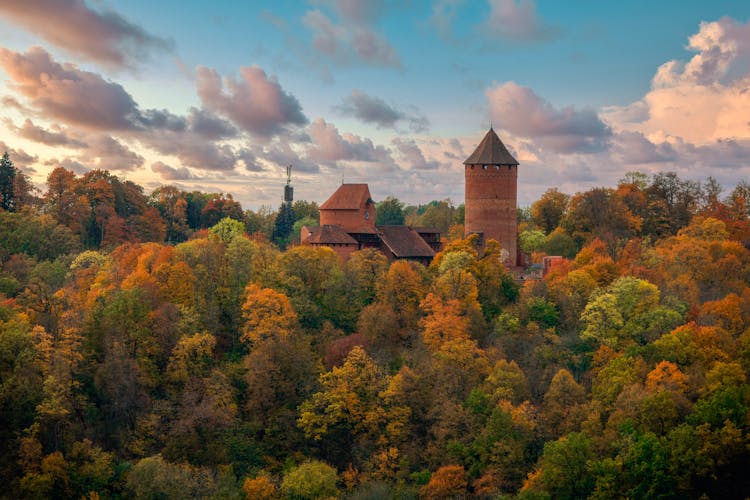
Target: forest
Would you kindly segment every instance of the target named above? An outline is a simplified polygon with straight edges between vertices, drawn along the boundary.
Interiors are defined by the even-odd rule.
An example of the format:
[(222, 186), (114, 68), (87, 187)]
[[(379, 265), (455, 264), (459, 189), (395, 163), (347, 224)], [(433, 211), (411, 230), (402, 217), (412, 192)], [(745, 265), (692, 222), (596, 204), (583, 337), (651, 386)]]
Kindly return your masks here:
[(750, 493), (750, 186), (744, 180), (727, 190), (711, 178), (699, 183), (671, 173), (629, 173), (614, 187), (600, 187), (570, 195), (551, 188), (529, 207), (518, 210), (519, 244), (531, 264), (548, 254), (566, 257), (540, 279), (516, 280), (502, 264), (500, 245), (463, 236), (463, 210), (444, 199), (409, 208), (393, 197), (377, 204), (379, 222), (437, 226), (443, 233), (444, 247), (428, 267), (402, 260), (389, 263), (379, 251), (364, 248), (343, 263), (332, 250), (293, 244), (300, 225), (317, 223), (317, 204), (303, 201), (276, 209), (244, 210), (229, 194), (189, 192), (165, 185), (146, 195), (142, 187), (99, 169), (80, 175), (60, 167), (50, 173), (44, 191), (37, 191), (5, 155), (0, 163), (0, 474), (4, 498), (246, 498), (250, 499), (501, 498), (746, 498)]

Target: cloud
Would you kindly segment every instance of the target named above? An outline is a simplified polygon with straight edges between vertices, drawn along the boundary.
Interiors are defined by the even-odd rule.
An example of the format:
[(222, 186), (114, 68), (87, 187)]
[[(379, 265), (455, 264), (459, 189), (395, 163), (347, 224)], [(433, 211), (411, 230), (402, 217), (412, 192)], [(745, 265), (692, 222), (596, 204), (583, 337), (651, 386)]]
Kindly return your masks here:
[(622, 107), (611, 107), (604, 110), (603, 116), (615, 129), (639, 132), (653, 142), (658, 143), (675, 139), (699, 146), (704, 145), (716, 149), (720, 141), (750, 139), (750, 71), (750, 22), (743, 24), (726, 17), (714, 22), (702, 22), (697, 33), (690, 37), (687, 48), (696, 53), (687, 62), (676, 60), (667, 61), (658, 68), (653, 78), (651, 88), (642, 98), (632, 104)]
[(206, 108), (226, 117), (243, 130), (256, 136), (269, 137), (281, 133), (288, 125), (305, 125), (307, 120), (297, 99), (292, 95), (284, 91), (275, 78), (269, 78), (263, 70), (257, 66), (240, 68), (240, 79), (236, 80), (229, 77), (222, 79), (215, 70), (205, 67), (197, 68), (198, 94)]
[(86, 141), (89, 145), (76, 159), (91, 168), (96, 169), (119, 171), (131, 171), (143, 165), (144, 158), (111, 136), (103, 134), (100, 134), (87, 138)]
[(493, 122), (515, 135), (531, 139), (539, 145), (560, 153), (593, 152), (605, 149), (611, 134), (610, 128), (602, 121), (593, 109), (576, 109), (571, 106), (560, 109), (555, 108), (552, 104), (536, 95), (532, 89), (509, 82), (500, 86), (488, 89), (486, 93), (489, 102), (490, 112)]
[(490, 37), (515, 42), (533, 42), (549, 40), (557, 37), (560, 33), (559, 27), (548, 25), (540, 18), (537, 12), (535, 3), (531, 0), (488, 0), (490, 11), (488, 19), (482, 26), (484, 33)]
[(259, 158), (278, 167), (285, 167), (292, 164), (295, 171), (307, 173), (316, 173), (320, 171), (320, 167), (316, 164), (300, 156), (290, 145), (287, 141), (274, 141), (269, 144), (265, 145), (254, 150), (253, 153)]
[(158, 161), (151, 164), (151, 170), (154, 172), (159, 174), (162, 180), (170, 181), (179, 180), (188, 180), (194, 178), (190, 170), (185, 167), (175, 168), (168, 165), (162, 162)]
[(453, 22), (456, 16), (459, 5), (465, 0), (439, 0), (433, 3), (432, 13), (429, 19), (429, 24), (431, 24), (442, 38), (446, 40), (453, 40)]
[(24, 0), (15, 2), (0, 2), (0, 15), (38, 35), (50, 42), (72, 53), (111, 67), (133, 67), (152, 53), (171, 50), (171, 43), (149, 33), (111, 10), (99, 12), (88, 7), (84, 0)]
[(256, 156), (251, 149), (243, 148), (237, 154), (238, 159), (245, 165), (245, 170), (252, 172), (261, 172), (265, 170), (262, 165), (259, 164)]
[(34, 156), (21, 149), (15, 149), (10, 147), (4, 142), (0, 140), (0, 155), (7, 152), (11, 161), (12, 161), (17, 168), (24, 168), (32, 170), (30, 166), (39, 160), (38, 156)]
[(678, 158), (678, 154), (670, 143), (664, 143), (656, 144), (652, 142), (639, 132), (624, 131), (614, 136), (612, 152), (621, 162), (627, 165), (637, 165), (659, 163), (673, 161)]
[(354, 22), (342, 15), (344, 21), (337, 24), (322, 12), (318, 10), (311, 10), (304, 15), (302, 20), (304, 25), (312, 32), (312, 45), (317, 52), (339, 65), (349, 65), (359, 63), (395, 67), (401, 67), (400, 59), (396, 51), (381, 34), (377, 33), (369, 23), (371, 20), (366, 17)]
[(397, 149), (406, 164), (407, 163), (412, 169), (423, 170), (433, 170), (440, 167), (440, 163), (433, 160), (428, 161), (424, 155), (421, 149), (413, 139), (407, 139), (395, 138), (391, 141)]
[(61, 65), (55, 62), (45, 50), (39, 47), (32, 47), (24, 54), (14, 52), (0, 47), (0, 64), (12, 80), (10, 87), (27, 98), (34, 110), (46, 117), (92, 129), (124, 130), (135, 128), (134, 121), (139, 115), (135, 101), (119, 84), (107, 81), (97, 74), (80, 70), (74, 65), (69, 64)]
[(353, 116), (365, 123), (373, 124), (380, 128), (396, 128), (396, 124), (400, 121), (407, 121), (412, 132), (423, 132), (427, 130), (429, 126), (429, 121), (425, 116), (415, 112), (410, 114), (398, 110), (389, 105), (382, 99), (365, 93), (355, 89), (351, 94), (343, 99), (342, 103), (334, 108), (336, 110), (345, 115)]
[(176, 156), (184, 166), (202, 170), (219, 171), (230, 171), (234, 169), (238, 159), (234, 150), (230, 145), (216, 143), (204, 139), (194, 133), (177, 132), (166, 130), (157, 130), (138, 135), (139, 142), (163, 155)]
[(72, 137), (67, 132), (58, 126), (52, 126), (52, 130), (48, 130), (33, 123), (30, 119), (26, 119), (21, 127), (17, 127), (10, 119), (3, 119), (7, 127), (21, 137), (50, 146), (63, 146), (71, 148), (85, 148), (89, 146), (86, 143)]
[(328, 6), (334, 10), (342, 19), (350, 23), (359, 24), (371, 24), (375, 22), (382, 16), (385, 11), (385, 2), (382, 0), (319, 0), (315, 3)]
[(79, 175), (82, 175), (91, 170), (91, 169), (82, 163), (70, 157), (67, 157), (60, 160), (53, 158), (45, 161), (44, 165), (54, 168), (61, 167), (70, 170)]
[(234, 138), (238, 136), (238, 131), (229, 121), (225, 120), (211, 112), (203, 109), (199, 109), (191, 107), (187, 120), (191, 131), (206, 139), (214, 140)]
[(355, 135), (346, 133), (342, 136), (334, 125), (327, 122), (321, 118), (317, 118), (309, 127), (309, 134), (313, 143), (307, 148), (307, 155), (310, 160), (332, 164), (342, 160), (349, 161), (374, 162), (392, 163), (389, 151), (382, 146), (375, 146), (371, 140)]

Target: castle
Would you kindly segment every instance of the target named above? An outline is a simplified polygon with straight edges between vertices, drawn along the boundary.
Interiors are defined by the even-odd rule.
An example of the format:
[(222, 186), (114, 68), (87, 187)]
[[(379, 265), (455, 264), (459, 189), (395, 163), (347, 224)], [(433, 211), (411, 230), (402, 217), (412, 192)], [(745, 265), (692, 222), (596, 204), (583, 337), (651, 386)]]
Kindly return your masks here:
[[(441, 247), (440, 234), (436, 229), (401, 226), (375, 226), (375, 207), (367, 184), (342, 184), (320, 208), (320, 227), (303, 227), (300, 236), (301, 244), (330, 247), (345, 261), (355, 251), (365, 248), (379, 248), (390, 260), (399, 259), (415, 260), (427, 265)], [(508, 265), (515, 265), (517, 260), (517, 171), (519, 163), (512, 156), (491, 127), (473, 153), (464, 161), (465, 177), (465, 235), (478, 234), (481, 242), (491, 239), (497, 240), (507, 254), (505, 260)]]

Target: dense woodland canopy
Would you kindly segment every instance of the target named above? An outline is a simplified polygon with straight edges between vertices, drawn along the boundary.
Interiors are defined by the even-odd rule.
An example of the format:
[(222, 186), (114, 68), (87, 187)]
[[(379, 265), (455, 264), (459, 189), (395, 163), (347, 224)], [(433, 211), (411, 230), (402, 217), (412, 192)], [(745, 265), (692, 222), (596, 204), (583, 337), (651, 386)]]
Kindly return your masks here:
[(741, 498), (750, 494), (750, 286), (750, 185), (742, 182), (726, 194), (712, 178), (701, 184), (671, 174), (629, 174), (614, 188), (597, 188), (570, 196), (552, 189), (519, 214), (519, 245), (535, 263), (545, 254), (569, 257), (542, 279), (516, 283), (501, 263), (501, 248), (491, 241), (481, 249), (474, 238), (462, 239), (462, 208), (443, 201), (411, 208), (392, 198), (381, 202), (383, 219), (441, 228), (447, 243), (428, 268), (404, 261), (390, 263), (374, 249), (357, 252), (344, 265), (330, 249), (289, 245), (300, 225), (317, 221), (316, 204), (297, 201), (280, 230), (275, 210), (244, 211), (230, 195), (187, 192), (165, 186), (146, 196), (140, 186), (99, 170), (81, 176), (59, 167), (49, 175), (45, 193), (38, 193), (5, 156), (0, 169), (0, 472), (8, 498), (130, 497), (313, 498), (505, 498)]

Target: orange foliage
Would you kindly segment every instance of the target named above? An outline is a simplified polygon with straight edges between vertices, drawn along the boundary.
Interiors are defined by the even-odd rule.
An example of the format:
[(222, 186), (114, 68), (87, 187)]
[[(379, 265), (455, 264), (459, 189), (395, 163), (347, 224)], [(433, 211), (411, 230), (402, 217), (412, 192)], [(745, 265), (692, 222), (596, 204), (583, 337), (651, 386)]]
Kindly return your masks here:
[(466, 473), (463, 467), (459, 465), (448, 465), (440, 468), (433, 474), (429, 482), (420, 489), (420, 497), (427, 500), (434, 500), (450, 498), (460, 498), (467, 495), (467, 489), (468, 483)]
[(297, 324), (297, 315), (286, 295), (270, 288), (263, 288), (253, 283), (246, 286), (246, 298), (242, 308), (245, 323), (241, 337), (242, 342), (253, 343), (276, 336), (281, 337), (287, 336), (293, 331)]
[(672, 391), (682, 393), (686, 392), (688, 377), (680, 370), (676, 364), (668, 361), (662, 361), (647, 375), (646, 382), (646, 388), (648, 391), (655, 392), (662, 389), (666, 389)]
[(434, 351), (439, 350), (447, 341), (464, 340), (469, 340), (468, 319), (461, 314), (461, 305), (457, 299), (443, 301), (431, 293), (419, 304), (427, 315), (418, 322), (423, 331), (423, 340), (427, 347)]
[(261, 475), (255, 478), (246, 478), (243, 484), (242, 489), (246, 496), (246, 500), (271, 500), (279, 498), (279, 495), (277, 494), (276, 487), (267, 475)]

